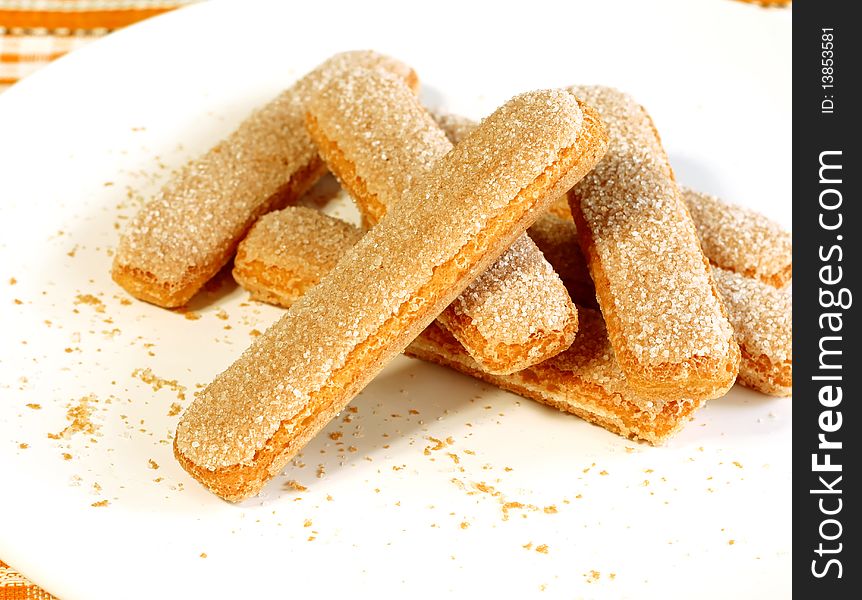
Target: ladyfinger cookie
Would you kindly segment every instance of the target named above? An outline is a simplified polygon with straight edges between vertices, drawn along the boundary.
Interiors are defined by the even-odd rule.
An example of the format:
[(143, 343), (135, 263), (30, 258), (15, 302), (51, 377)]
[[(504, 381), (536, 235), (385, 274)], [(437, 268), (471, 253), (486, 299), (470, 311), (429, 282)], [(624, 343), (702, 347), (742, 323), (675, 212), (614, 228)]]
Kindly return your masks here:
[(659, 445), (683, 427), (693, 413), (703, 404), (703, 400), (679, 398), (663, 400), (640, 398), (630, 387), (614, 356), (600, 312), (579, 306), (580, 326), (576, 342), (568, 350), (545, 361), (513, 374), (497, 375), (484, 372), (453, 338), (435, 323), (430, 326), (407, 347), (405, 354), (446, 366), (506, 390), (575, 415), (619, 435)]
[[(595, 289), (583, 256), (577, 244), (576, 227), (572, 221), (567, 196), (563, 195), (556, 199), (545, 214), (541, 215), (528, 230), (528, 235), (560, 278), (575, 304), (597, 309)], [(455, 114), (431, 113), (434, 119), (452, 143), (457, 144), (478, 125), (475, 121)]]
[(269, 213), (258, 220), (238, 247), (232, 273), (235, 280), (257, 300), (286, 307), (290, 306), (332, 270), (348, 249), (357, 243), (362, 236), (362, 231), (347, 222), (327, 216), (307, 207), (290, 206), (282, 210)]
[(740, 352), (692, 222), (650, 116), (631, 97), (611, 88), (596, 86), (576, 86), (569, 91), (594, 105), (608, 127), (609, 143), (607, 153), (595, 169), (569, 192), (570, 207), (577, 228), (579, 241), (587, 261), (616, 358), (634, 392), (643, 398), (668, 398), (713, 399), (730, 389), (739, 371)]
[(792, 295), (756, 279), (715, 267), (713, 271), (717, 286), (728, 312), (742, 356), (738, 382), (744, 386), (770, 395), (787, 396), (792, 395)]
[(553, 201), (549, 209), (548, 213), (551, 214), (560, 219), (571, 221), (573, 220), (571, 210), (569, 206), (568, 194), (566, 194)]
[[(434, 164), (452, 148), (452, 144), (420, 102), (400, 80), (387, 74), (357, 71), (334, 80), (308, 104), (310, 133), (327, 165), (357, 202), (366, 226), (374, 225), (388, 210), (394, 210), (405, 191), (419, 182)], [(571, 344), (577, 330), (577, 312), (562, 282), (527, 235), (518, 239), (495, 263), (475, 280), (438, 318), (442, 326), (451, 332), (487, 372), (510, 373), (559, 353)]]
[(437, 161), (419, 184), (411, 186), (401, 203), (364, 236), (324, 278), (296, 302), (281, 319), (255, 340), (248, 350), (196, 397), (179, 422), (174, 442), (174, 453), (182, 467), (216, 494), (234, 502), (256, 493), (394, 357), (529, 226), (555, 196), (573, 185), (597, 162), (605, 134), (595, 114), (567, 91), (551, 90), (521, 94), (500, 108), (456, 148)]
[(279, 208), (296, 199), (324, 173), (325, 169), (304, 127), (305, 104), (311, 94), (327, 82), (333, 74), (360, 67), (390, 72), (415, 87), (419, 84), (415, 74), (407, 65), (368, 50), (335, 55), (241, 123), (232, 134), (201, 156), (189, 162), (139, 212), (122, 235), (113, 261), (112, 278), (135, 297), (165, 307), (182, 306), (231, 259), (239, 242), (257, 218), (268, 211)]
[(248, 291), (254, 299), (288, 309), (311, 288), (319, 283), (363, 236), (363, 231), (352, 224), (309, 208), (297, 206), (289, 206), (281, 210), (269, 213), (256, 222), (246, 237), (239, 245), (234, 262), (233, 275), (238, 284)]
[(776, 223), (755, 211), (724, 202), (716, 197), (682, 187), (682, 194), (694, 221), (704, 253), (713, 265), (752, 278), (756, 278), (776, 288), (787, 286), (792, 277), (792, 237)]
[(572, 299), (577, 305), (593, 308), (598, 308), (595, 288), (585, 259), (578, 244), (577, 230), (573, 221), (560, 218), (549, 210), (538, 219), (528, 230), (528, 234), (562, 280)]
[[(680, 187), (682, 196), (689, 210), (700, 240), (703, 253), (713, 265), (749, 277), (757, 278), (776, 288), (783, 288), (792, 280), (792, 236), (769, 218), (754, 211), (722, 200), (714, 196), (683, 187)], [(552, 203), (548, 212), (561, 219), (572, 220), (567, 196), (563, 196)]]
[[(741, 353), (740, 370), (737, 382), (746, 387), (768, 394), (782, 396), (790, 395), (792, 390), (792, 301), (790, 295), (757, 279), (747, 277), (714, 266), (712, 270), (717, 289), (726, 309)], [(582, 253), (578, 247), (576, 225), (570, 220), (560, 219), (549, 212), (538, 219), (528, 231), (531, 237), (564, 281), (573, 299), (580, 307), (595, 301), (595, 290)]]
[(466, 137), (479, 124), (475, 121), (459, 115), (436, 112), (431, 112), (430, 114), (452, 144), (456, 145)]

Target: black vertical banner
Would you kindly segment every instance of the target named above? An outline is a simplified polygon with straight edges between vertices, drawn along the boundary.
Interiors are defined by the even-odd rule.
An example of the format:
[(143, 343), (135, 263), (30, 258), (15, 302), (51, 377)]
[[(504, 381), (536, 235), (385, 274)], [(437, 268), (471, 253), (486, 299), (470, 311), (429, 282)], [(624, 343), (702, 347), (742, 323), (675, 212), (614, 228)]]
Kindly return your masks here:
[(862, 233), (860, 202), (862, 128), (857, 116), (862, 108), (859, 90), (861, 22), (850, 13), (858, 13), (859, 3), (845, 0), (802, 0), (793, 4), (793, 161), (794, 325), (793, 536), (794, 592), (801, 598), (858, 598), (862, 592), (862, 565), (858, 546), (862, 541), (858, 527), (860, 476), (858, 467), (862, 434), (859, 405), (862, 400), (862, 353), (855, 344), (862, 343), (858, 303), (862, 303), (862, 291), (857, 284)]

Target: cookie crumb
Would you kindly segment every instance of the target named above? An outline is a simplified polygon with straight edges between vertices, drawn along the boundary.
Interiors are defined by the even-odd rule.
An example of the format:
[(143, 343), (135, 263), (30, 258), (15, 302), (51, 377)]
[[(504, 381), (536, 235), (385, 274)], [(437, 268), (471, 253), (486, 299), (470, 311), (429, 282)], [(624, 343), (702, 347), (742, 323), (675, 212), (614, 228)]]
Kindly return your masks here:
[(284, 489), (293, 489), (300, 492), (305, 492), (308, 488), (295, 480), (288, 480), (284, 485)]
[(99, 427), (90, 420), (90, 418), (95, 409), (91, 404), (97, 402), (96, 396), (90, 395), (78, 399), (77, 404), (70, 406), (67, 410), (66, 419), (71, 423), (60, 432), (47, 434), (50, 439), (68, 439), (71, 435), (76, 433), (95, 434)]
[(137, 368), (132, 372), (131, 376), (138, 379), (152, 387), (153, 391), (158, 391), (164, 387), (168, 388), (175, 392), (178, 400), (185, 400), (187, 388), (178, 382), (176, 379), (170, 380), (158, 376), (149, 368)]
[(76, 296), (74, 304), (77, 305), (85, 304), (93, 306), (97, 313), (105, 313), (105, 306), (103, 302), (95, 296), (91, 294), (80, 294)]

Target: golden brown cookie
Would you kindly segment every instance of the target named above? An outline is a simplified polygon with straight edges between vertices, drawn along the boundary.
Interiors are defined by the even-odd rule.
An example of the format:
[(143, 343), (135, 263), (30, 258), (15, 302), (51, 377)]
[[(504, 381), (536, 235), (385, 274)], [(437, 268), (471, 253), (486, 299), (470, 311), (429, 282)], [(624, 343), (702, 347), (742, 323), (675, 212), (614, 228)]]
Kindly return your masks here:
[(676, 183), (665, 152), (648, 113), (629, 96), (609, 87), (577, 85), (569, 90), (595, 107), (608, 128), (609, 148), (599, 165), (569, 192), (570, 208), (577, 228), (580, 245), (587, 260), (614, 352), (631, 388), (641, 397), (662, 399), (675, 398), (711, 399), (723, 395), (733, 384), (739, 371), (740, 351), (699, 242), (696, 231)]
[(604, 130), (594, 113), (567, 91), (549, 90), (519, 95), (489, 116), (478, 129), (436, 163), (418, 185), (412, 186), (400, 205), (369, 231), (320, 282), (305, 294), (236, 361), (199, 394), (181, 418), (174, 441), (174, 453), (183, 468), (219, 496), (235, 502), (256, 493), (390, 361), (424, 329), (545, 210), (552, 199), (570, 187), (595, 165), (604, 148)]
[(203, 155), (187, 163), (135, 216), (123, 233), (114, 258), (112, 272), (113, 279), (135, 297), (165, 307), (182, 306), (231, 259), (238, 244), (258, 217), (295, 200), (326, 171), (305, 128), (305, 103), (311, 95), (328, 81), (334, 73), (361, 67), (389, 72), (415, 87), (419, 86), (416, 75), (409, 67), (389, 57), (368, 50), (335, 55), (241, 123), (234, 132)]
[[(354, 70), (335, 81), (309, 102), (309, 130), (325, 162), (358, 204), (366, 227), (377, 223), (389, 210), (397, 210), (402, 195), (425, 176), (434, 164), (452, 148), (452, 143), (419, 101), (400, 80), (387, 74)], [(482, 274), (438, 317), (442, 326), (455, 336), (483, 369), (497, 374), (514, 372), (563, 351), (573, 342), (577, 328), (577, 312), (562, 282), (531, 240), (526, 235), (517, 241)]]

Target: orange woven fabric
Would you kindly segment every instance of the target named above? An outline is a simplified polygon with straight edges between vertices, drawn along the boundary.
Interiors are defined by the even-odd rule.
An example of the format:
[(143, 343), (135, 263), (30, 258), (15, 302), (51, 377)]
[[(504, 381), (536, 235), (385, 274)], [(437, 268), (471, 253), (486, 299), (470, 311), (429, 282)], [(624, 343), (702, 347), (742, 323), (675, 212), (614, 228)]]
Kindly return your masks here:
[(0, 0), (0, 92), (53, 60), (114, 30), (190, 3), (196, 0), (43, 0), (39, 2), (30, 2), (23, 0)]
[(7, 564), (0, 560), (0, 600), (56, 600), (56, 598), (32, 583), (10, 568)]

